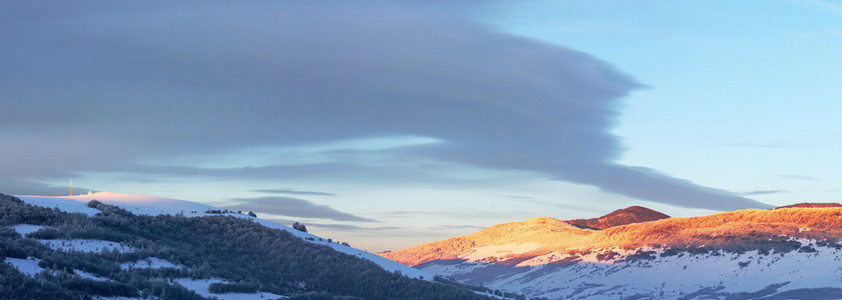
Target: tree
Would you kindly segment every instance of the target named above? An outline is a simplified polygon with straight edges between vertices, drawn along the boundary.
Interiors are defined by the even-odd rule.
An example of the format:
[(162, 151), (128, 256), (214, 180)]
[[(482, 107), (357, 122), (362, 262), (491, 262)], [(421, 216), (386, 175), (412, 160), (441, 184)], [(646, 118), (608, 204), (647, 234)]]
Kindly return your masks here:
[(305, 225), (298, 222), (295, 222), (292, 227), (297, 230), (301, 231), (302, 232), (307, 232), (307, 229)]
[(256, 218), (257, 216), (254, 212), (250, 211), (249, 210), (248, 214), (250, 217), (254, 217)]

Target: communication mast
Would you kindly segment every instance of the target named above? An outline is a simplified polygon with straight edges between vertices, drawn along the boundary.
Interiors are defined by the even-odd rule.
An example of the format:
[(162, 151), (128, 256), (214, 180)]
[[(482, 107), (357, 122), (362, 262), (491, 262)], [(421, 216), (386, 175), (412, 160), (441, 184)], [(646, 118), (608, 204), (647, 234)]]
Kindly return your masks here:
[(72, 189), (72, 179), (70, 179), (70, 196), (73, 196)]

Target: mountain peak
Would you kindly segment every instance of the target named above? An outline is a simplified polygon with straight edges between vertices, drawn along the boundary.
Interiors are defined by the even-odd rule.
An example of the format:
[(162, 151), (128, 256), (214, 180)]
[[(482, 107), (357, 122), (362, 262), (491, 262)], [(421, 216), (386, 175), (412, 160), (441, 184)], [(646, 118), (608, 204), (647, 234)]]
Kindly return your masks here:
[(587, 227), (599, 229), (604, 229), (612, 227), (642, 222), (652, 221), (669, 218), (670, 216), (648, 208), (640, 206), (631, 206), (626, 208), (617, 210), (597, 218), (587, 219), (579, 219), (567, 221), (567, 223), (579, 227)]

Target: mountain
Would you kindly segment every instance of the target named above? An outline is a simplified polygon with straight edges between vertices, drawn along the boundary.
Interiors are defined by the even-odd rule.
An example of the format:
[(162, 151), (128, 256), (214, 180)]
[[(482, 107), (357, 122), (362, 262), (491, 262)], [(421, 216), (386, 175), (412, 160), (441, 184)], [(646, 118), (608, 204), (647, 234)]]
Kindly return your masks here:
[[(84, 196), (60, 197), (0, 195), (0, 261), (0, 296), (17, 299), (83, 299), (91, 296), (117, 298), (201, 299), (211, 297), (223, 299), (435, 299), (491, 299), (489, 295), (476, 291), (485, 289), (443, 280), (435, 281), (430, 273), (407, 267), (384, 258), (239, 212), (223, 210), (203, 204), (171, 199), (112, 193), (98, 193)], [(509, 293), (509, 298), (519, 298)]]
[(595, 228), (596, 229), (604, 229), (612, 227), (630, 224), (663, 219), (671, 218), (667, 215), (651, 209), (639, 206), (632, 206), (627, 208), (616, 210), (601, 217), (589, 219), (578, 219), (565, 221), (570, 224), (585, 229)]
[(551, 299), (582, 299), (589, 298), (612, 299), (671, 299), (716, 298), (741, 299), (768, 297), (772, 299), (805, 298), (817, 299), (842, 298), (838, 278), (842, 278), (842, 267), (837, 267), (842, 258), (842, 208), (795, 208), (771, 210), (743, 210), (689, 218), (670, 218), (610, 227), (599, 231), (582, 229), (560, 220), (544, 217), (496, 225), (467, 235), (414, 246), (380, 255), (465, 284), (481, 284), (486, 287)]

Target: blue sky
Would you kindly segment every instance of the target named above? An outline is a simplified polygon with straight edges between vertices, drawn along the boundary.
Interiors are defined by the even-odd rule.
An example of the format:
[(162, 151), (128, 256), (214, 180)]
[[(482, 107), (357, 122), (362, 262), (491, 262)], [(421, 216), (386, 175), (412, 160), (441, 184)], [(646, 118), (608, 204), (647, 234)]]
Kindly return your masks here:
[(208, 1), (122, 3), (106, 1), (60, 2), (0, 3), (0, 40), (11, 41), (0, 46), (0, 95), (4, 108), (0, 113), (0, 166), (0, 191), (15, 194), (62, 194), (71, 177), (78, 188), (169, 197), (253, 211), (282, 223), (304, 222), (312, 232), (376, 252), (467, 233), (498, 223), (543, 216), (565, 219), (593, 217), (630, 205), (642, 205), (679, 217), (743, 208), (762, 208), (795, 202), (837, 202), (840, 140), (838, 66), (842, 66), (842, 6), (830, 1), (626, 1), (483, 1), (418, 3), (256, 1), (245, 4)]
[(615, 133), (622, 137), (626, 149), (620, 163), (646, 166), (705, 185), (742, 193), (769, 191), (752, 197), (774, 205), (798, 201), (839, 201), (836, 170), (842, 167), (835, 157), (841, 147), (838, 114), (842, 89), (837, 80), (842, 58), (835, 54), (842, 48), (842, 3), (830, 1), (750, 1), (730, 2), (708, 1), (644, 1), (632, 2), (590, 1), (586, 4), (561, 1), (536, 1), (526, 3), (502, 4), (490, 13), (497, 16), (486, 20), (504, 30), (585, 51), (612, 63), (650, 87), (633, 93), (628, 97)]

